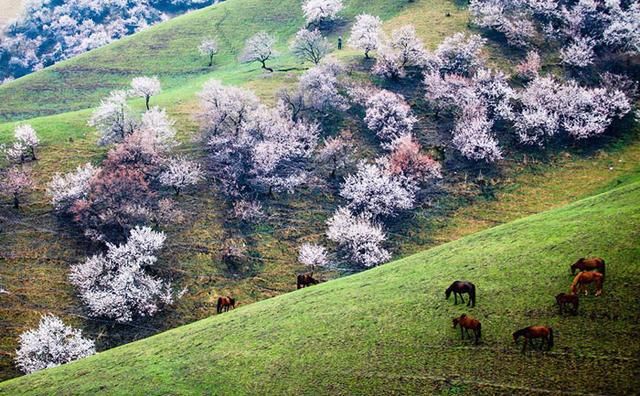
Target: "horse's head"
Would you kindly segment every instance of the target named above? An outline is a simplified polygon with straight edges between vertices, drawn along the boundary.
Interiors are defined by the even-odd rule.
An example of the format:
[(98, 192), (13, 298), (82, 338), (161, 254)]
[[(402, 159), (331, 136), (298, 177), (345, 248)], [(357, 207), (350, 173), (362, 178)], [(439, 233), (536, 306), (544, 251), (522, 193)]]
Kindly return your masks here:
[(516, 342), (517, 344), (518, 339), (521, 335), (521, 330), (519, 330), (517, 331), (512, 334), (514, 342)]
[(575, 263), (571, 265), (570, 270), (571, 270), (571, 274), (574, 275), (576, 269), (579, 269), (579, 266), (583, 263), (584, 259), (585, 258), (579, 258)]
[(313, 284), (319, 284), (320, 282), (321, 281), (312, 277), (310, 277), (310, 282)]
[(445, 292), (446, 299), (449, 299), (451, 294), (452, 288), (450, 287), (446, 289)]
[(453, 328), (455, 329), (459, 322), (459, 318), (453, 318), (452, 320)]

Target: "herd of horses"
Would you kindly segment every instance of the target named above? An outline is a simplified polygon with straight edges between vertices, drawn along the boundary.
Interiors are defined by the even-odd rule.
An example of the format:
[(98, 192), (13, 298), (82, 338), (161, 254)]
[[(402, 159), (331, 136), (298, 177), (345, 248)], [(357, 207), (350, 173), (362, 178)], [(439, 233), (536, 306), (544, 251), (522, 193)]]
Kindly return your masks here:
[[(232, 297), (228, 296), (222, 296), (217, 298), (216, 311), (217, 314), (223, 313), (235, 308), (236, 304), (236, 300)], [(320, 281), (314, 278), (312, 273), (310, 274), (301, 274), (297, 275), (297, 289), (299, 289), (320, 283)]]
[[(587, 286), (591, 284), (595, 285), (595, 296), (601, 296), (605, 273), (605, 261), (601, 258), (582, 258), (570, 266), (570, 273), (575, 276), (570, 288), (570, 293), (561, 293), (556, 296), (556, 303), (559, 307), (560, 313), (564, 314), (565, 306), (570, 305), (574, 315), (578, 313), (579, 299), (579, 293), (583, 292), (588, 295)], [(550, 326), (534, 325), (516, 331), (512, 334), (514, 342), (517, 344), (520, 337), (525, 337), (522, 352), (525, 352), (528, 345), (533, 347), (533, 340), (540, 340), (540, 349), (546, 344), (547, 350), (551, 349), (554, 344), (553, 330)], [(445, 291), (445, 296), (448, 300), (452, 292), (454, 296), (454, 304), (458, 305), (457, 296), (464, 303), (463, 293), (469, 295), (467, 306), (474, 307), (476, 302), (476, 288), (473, 283), (466, 281), (454, 281)], [(470, 331), (472, 331), (475, 344), (479, 343), (481, 336), (481, 321), (464, 314), (452, 320), (453, 328), (460, 326), (461, 334), (461, 339), (465, 340), (465, 334), (471, 339)], [(579, 271), (577, 275), (575, 273), (577, 269)]]
[[(565, 306), (571, 306), (571, 312), (576, 316), (579, 305), (579, 293), (583, 292), (588, 295), (587, 285), (595, 284), (595, 296), (601, 296), (605, 274), (605, 262), (602, 258), (594, 257), (580, 259), (570, 266), (570, 273), (575, 276), (570, 288), (570, 293), (559, 293), (555, 298), (561, 314), (564, 314)], [(554, 344), (553, 330), (550, 326), (534, 325), (516, 331), (512, 334), (514, 342), (517, 344), (520, 337), (525, 337), (522, 352), (525, 352), (528, 345), (533, 347), (533, 340), (540, 340), (540, 349), (546, 344), (547, 350), (551, 349)], [(465, 303), (464, 294), (468, 295), (467, 307), (476, 307), (476, 287), (472, 282), (456, 280), (445, 291), (445, 298), (448, 300), (453, 292), (454, 298), (454, 304), (458, 305), (458, 296), (463, 304)], [(465, 334), (470, 339), (472, 331), (475, 344), (480, 342), (482, 325), (480, 321), (465, 314), (452, 319), (453, 328), (460, 327), (461, 333), (461, 339), (465, 340)], [(229, 296), (218, 297), (216, 309), (218, 314), (234, 309), (236, 304), (235, 299)], [(297, 274), (296, 283), (297, 289), (303, 288), (320, 283), (312, 274)]]

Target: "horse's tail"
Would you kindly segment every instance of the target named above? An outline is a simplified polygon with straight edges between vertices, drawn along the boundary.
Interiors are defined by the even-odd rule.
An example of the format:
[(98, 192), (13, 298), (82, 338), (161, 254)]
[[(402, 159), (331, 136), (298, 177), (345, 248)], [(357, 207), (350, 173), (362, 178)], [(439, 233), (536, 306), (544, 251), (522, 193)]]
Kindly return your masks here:
[(474, 306), (476, 305), (476, 289), (475, 285), (472, 284), (471, 287), (470, 293), (469, 293), (471, 301), (472, 301), (471, 305)]
[(548, 344), (548, 348), (551, 349), (554, 345), (554, 339), (553, 330), (550, 326), (549, 328)]
[(220, 313), (221, 311), (222, 302), (222, 298), (220, 296), (217, 301), (217, 313)]

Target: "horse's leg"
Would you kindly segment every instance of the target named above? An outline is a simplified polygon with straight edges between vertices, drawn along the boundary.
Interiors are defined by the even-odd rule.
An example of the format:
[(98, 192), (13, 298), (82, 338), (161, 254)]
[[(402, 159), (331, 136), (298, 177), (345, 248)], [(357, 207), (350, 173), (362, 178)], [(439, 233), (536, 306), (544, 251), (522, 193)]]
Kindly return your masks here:
[(462, 293), (460, 293), (460, 296), (462, 303), (465, 303), (465, 301)]
[(457, 299), (457, 292), (454, 291), (454, 305), (457, 305), (458, 304)]
[(523, 347), (521, 351), (523, 354), (526, 350), (527, 344), (530, 340), (529, 338), (525, 336), (525, 341), (524, 339)]
[(464, 340), (464, 328), (460, 323), (461, 335), (461, 340)]

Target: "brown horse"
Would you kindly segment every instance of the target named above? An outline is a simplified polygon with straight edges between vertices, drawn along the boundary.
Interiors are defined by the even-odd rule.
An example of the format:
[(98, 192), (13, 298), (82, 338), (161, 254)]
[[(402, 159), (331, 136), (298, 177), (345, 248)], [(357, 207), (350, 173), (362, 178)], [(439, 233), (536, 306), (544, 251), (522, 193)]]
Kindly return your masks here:
[(571, 286), (571, 290), (572, 294), (577, 295), (581, 289), (584, 291), (585, 295), (588, 295), (587, 285), (593, 283), (595, 284), (596, 290), (595, 297), (602, 295), (602, 290), (604, 279), (604, 275), (600, 273), (596, 272), (588, 272), (581, 272), (576, 275), (573, 282)]
[(479, 344), (478, 343), (481, 337), (481, 323), (477, 320), (464, 314), (461, 315), (461, 316), (452, 320), (454, 330), (458, 324), (460, 325), (461, 333), (461, 339), (465, 340), (464, 339), (464, 333), (466, 332), (470, 339), (469, 330), (470, 328), (474, 333), (475, 344)]
[(299, 289), (313, 285), (317, 284), (320, 282), (314, 278), (313, 277), (313, 273), (309, 274), (298, 274), (297, 277), (297, 289)]
[(595, 270), (599, 272), (603, 275), (605, 275), (605, 263), (604, 259), (597, 257), (590, 258), (581, 258), (573, 264), (571, 265), (570, 269), (573, 276), (576, 270), (583, 271), (590, 271)]
[(573, 314), (576, 315), (578, 310), (579, 302), (579, 298), (577, 295), (561, 293), (556, 296), (556, 302), (560, 310), (560, 314), (563, 314), (565, 305), (572, 305), (573, 309), (572, 310)]
[(452, 291), (454, 294), (454, 301), (457, 306), (457, 296), (459, 295), (463, 303), (465, 302), (462, 294), (466, 293), (469, 294), (469, 301), (467, 302), (467, 306), (475, 307), (476, 299), (476, 288), (474, 284), (470, 282), (466, 281), (454, 281), (445, 291), (446, 300), (449, 299)]
[(223, 312), (227, 312), (231, 309), (234, 309), (236, 303), (235, 299), (229, 296), (224, 296), (226, 297), (219, 297), (217, 301), (217, 313), (219, 314)]
[[(531, 339), (542, 339), (547, 345), (547, 350), (549, 350), (553, 347), (554, 343), (553, 330), (551, 327), (543, 326), (530, 326), (519, 330), (513, 333), (513, 338), (516, 344), (517, 344), (519, 337), (524, 336), (525, 340), (522, 350), (524, 354), (528, 343), (533, 346)], [(540, 345), (542, 346), (542, 342)]]

